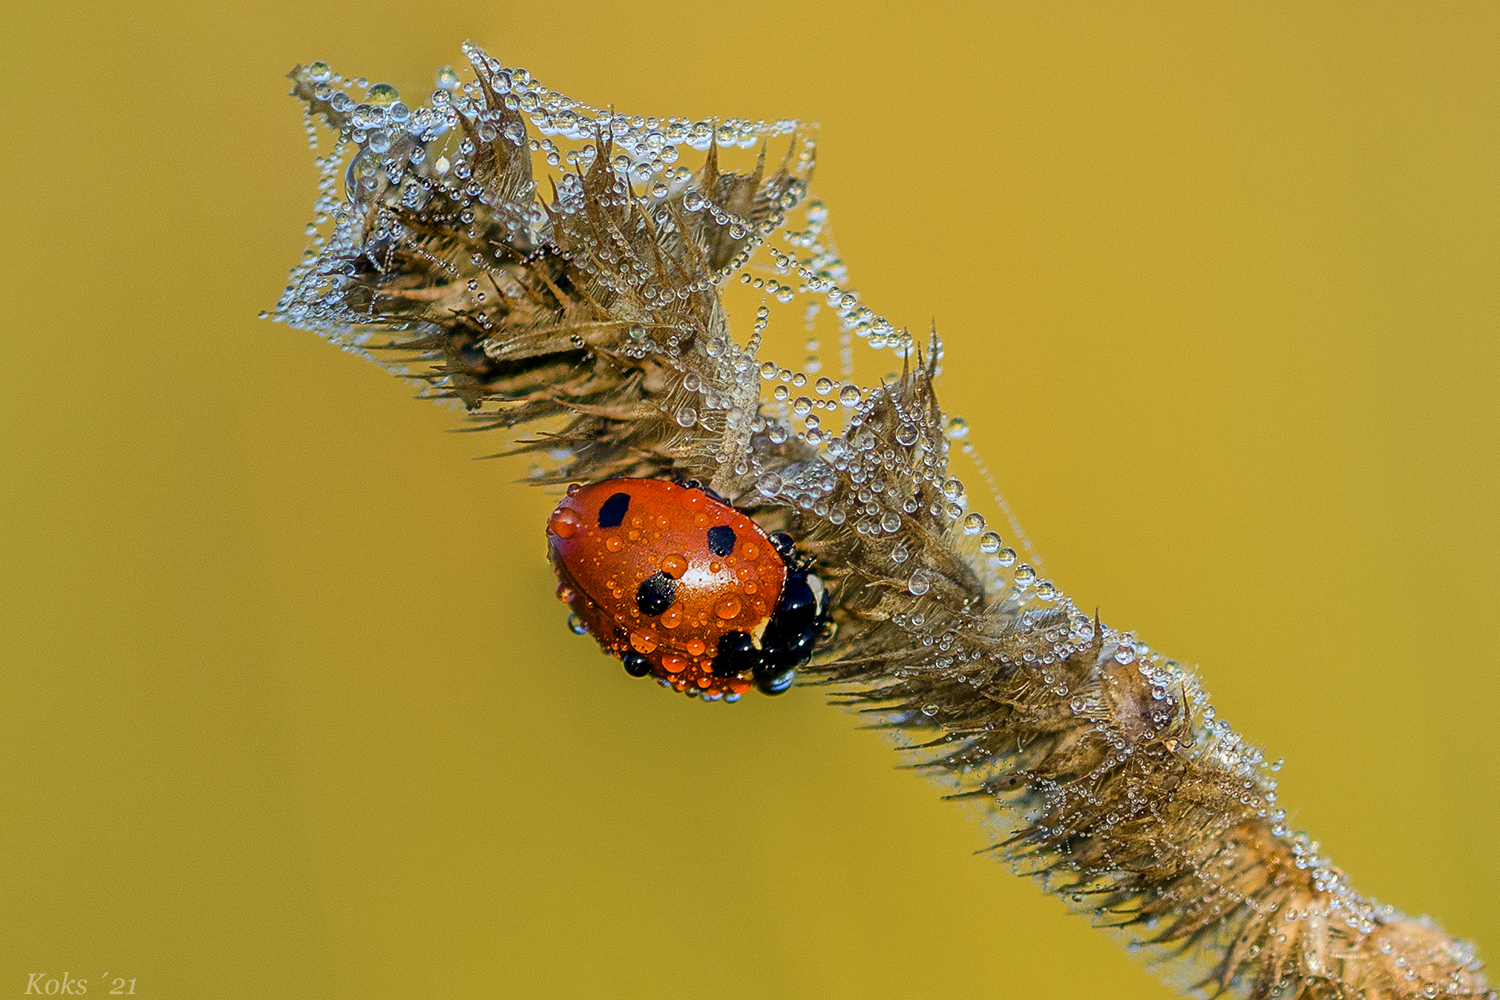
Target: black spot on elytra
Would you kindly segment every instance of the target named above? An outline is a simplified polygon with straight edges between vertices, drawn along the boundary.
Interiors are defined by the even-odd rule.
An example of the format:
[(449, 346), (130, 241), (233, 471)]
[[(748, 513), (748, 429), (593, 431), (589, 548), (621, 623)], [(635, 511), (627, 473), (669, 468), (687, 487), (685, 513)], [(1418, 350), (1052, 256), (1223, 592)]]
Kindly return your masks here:
[(598, 527), (603, 528), (612, 528), (617, 527), (621, 524), (630, 505), (631, 496), (625, 492), (616, 492), (609, 497), (600, 508), (598, 516)]
[(636, 597), (637, 606), (641, 613), (648, 616), (656, 616), (665, 611), (674, 601), (678, 582), (660, 571), (642, 581), (637, 590)]
[(710, 552), (716, 556), (727, 556), (733, 552), (737, 540), (734, 530), (726, 525), (720, 525), (707, 530), (707, 541)]

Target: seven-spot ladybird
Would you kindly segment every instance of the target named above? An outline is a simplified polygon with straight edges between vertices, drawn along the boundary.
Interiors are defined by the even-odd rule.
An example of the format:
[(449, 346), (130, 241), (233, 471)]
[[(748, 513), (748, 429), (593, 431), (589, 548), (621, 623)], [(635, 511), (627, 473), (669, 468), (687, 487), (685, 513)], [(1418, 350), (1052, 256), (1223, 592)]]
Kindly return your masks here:
[(665, 480), (621, 478), (583, 486), (573, 485), (550, 517), (546, 526), (550, 555), (560, 581), (557, 595), (572, 608), (577, 628), (591, 632), (605, 650), (619, 656), (632, 676), (651, 675), (689, 695), (735, 700), (753, 685), (768, 694), (782, 693), (793, 683), (794, 668), (807, 660), (826, 617), (823, 585), (784, 533), (767, 534), (753, 520), (692, 481), (681, 484)]

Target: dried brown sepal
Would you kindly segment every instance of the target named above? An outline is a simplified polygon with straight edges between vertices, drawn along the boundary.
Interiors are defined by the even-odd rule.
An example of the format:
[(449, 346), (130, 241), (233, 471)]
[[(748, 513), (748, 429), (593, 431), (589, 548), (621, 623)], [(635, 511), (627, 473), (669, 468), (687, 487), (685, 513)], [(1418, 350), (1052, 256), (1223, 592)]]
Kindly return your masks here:
[[(822, 211), (803, 208), (805, 229), (791, 229), (812, 166), (813, 132), (795, 123), (633, 118), (572, 102), (466, 45), (475, 80), (425, 108), (362, 102), (322, 64), (293, 71), (294, 93), (337, 136), (317, 210), (332, 226), (297, 269), (274, 316), (377, 360), (469, 410), (472, 430), (541, 427), (513, 447), (551, 460), (535, 479), (549, 483), (674, 473), (703, 480), (814, 555), (833, 596), (833, 629), (808, 670), (899, 737), (914, 765), (943, 781), (999, 835), (994, 852), (1139, 952), (1186, 993), (1274, 998), (1493, 996), (1471, 947), (1358, 895), (1303, 835), (1289, 832), (1263, 755), (1215, 719), (1195, 676), (1080, 609), (978, 527), (948, 466), (950, 438), (932, 385), (941, 351), (935, 335), (924, 350), (856, 302), (820, 235)], [(787, 290), (828, 297), (846, 328), (906, 349), (902, 374), (875, 386), (835, 385), (847, 413), (840, 429), (793, 431), (793, 410), (762, 399), (763, 378), (783, 385), (792, 373), (758, 357), (760, 330), (743, 346), (731, 338), (720, 291), (732, 276), (749, 276), (764, 249)], [(557, 133), (578, 145), (542, 194), (533, 179), (534, 156), (560, 167)], [(759, 148), (753, 168), (737, 173), (720, 165), (723, 143)], [(705, 151), (696, 173), (670, 168), (686, 145)], [(774, 170), (766, 167), (773, 138), (788, 145)]]

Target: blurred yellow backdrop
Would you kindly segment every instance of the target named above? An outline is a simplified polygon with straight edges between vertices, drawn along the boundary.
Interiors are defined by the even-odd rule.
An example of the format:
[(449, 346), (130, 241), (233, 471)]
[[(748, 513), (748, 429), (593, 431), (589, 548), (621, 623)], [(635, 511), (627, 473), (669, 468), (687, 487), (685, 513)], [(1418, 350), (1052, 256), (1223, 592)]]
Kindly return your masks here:
[(709, 707), (639, 684), (562, 625), (539, 527), (551, 496), (515, 483), (521, 464), (469, 461), (500, 442), (444, 433), (458, 418), (311, 335), (259, 322), (301, 249), (316, 177), (283, 73), (314, 58), (420, 97), (466, 37), (579, 99), (641, 113), (804, 117), (824, 123), (816, 183), (864, 301), (913, 329), (935, 320), (948, 341), (945, 403), (963, 416), (1058, 584), (1111, 623), (1201, 669), (1221, 715), (1286, 764), (1282, 801), (1363, 891), (1437, 920), (1500, 962), (1497, 681), (1500, 440), (1500, 9), (1491, 4), (1066, 4), (526, 5), (508, 2), (463, 5), (18, 5), (5, 29), (4, 423), (0, 441), (0, 995), (22, 994), (30, 975), (134, 979), (143, 998), (1167, 996), (1146, 971), (1035, 888), (981, 857), (982, 833), (816, 691)]

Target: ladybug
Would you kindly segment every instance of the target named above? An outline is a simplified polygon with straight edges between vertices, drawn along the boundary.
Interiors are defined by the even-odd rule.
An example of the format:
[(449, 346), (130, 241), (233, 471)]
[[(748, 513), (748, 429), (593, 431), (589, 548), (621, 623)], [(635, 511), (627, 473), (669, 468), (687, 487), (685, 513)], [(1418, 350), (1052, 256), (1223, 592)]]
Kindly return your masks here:
[(605, 650), (619, 657), (631, 676), (655, 676), (662, 683), (696, 698), (736, 700), (753, 686), (770, 695), (789, 689), (797, 666), (807, 661), (826, 618), (824, 586), (784, 533), (767, 534), (755, 521), (694, 481), (680, 483), (661, 479), (619, 478), (584, 486), (572, 485), (546, 525), (550, 557), (559, 579), (557, 597), (572, 608), (575, 630), (591, 632)]

